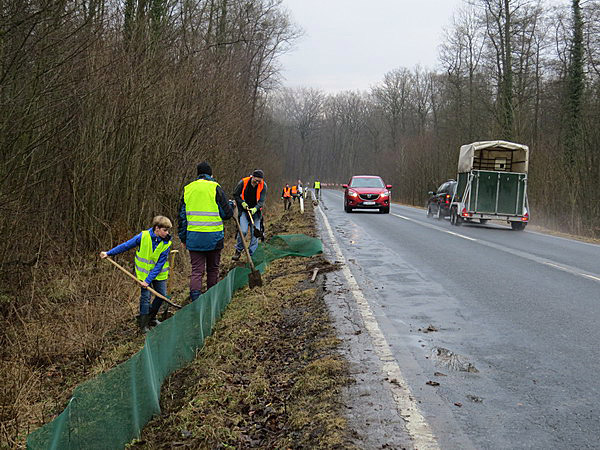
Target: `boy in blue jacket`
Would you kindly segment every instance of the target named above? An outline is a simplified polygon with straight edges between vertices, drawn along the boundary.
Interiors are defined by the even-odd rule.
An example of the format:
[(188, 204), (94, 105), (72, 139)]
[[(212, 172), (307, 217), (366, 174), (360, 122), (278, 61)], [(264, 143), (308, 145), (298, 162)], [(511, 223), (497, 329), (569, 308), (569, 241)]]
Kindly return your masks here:
[(135, 258), (135, 269), (137, 278), (141, 284), (139, 325), (142, 332), (148, 332), (148, 325), (157, 325), (156, 315), (162, 303), (161, 299), (155, 296), (150, 307), (150, 301), (151, 293), (146, 288), (150, 286), (163, 296), (167, 296), (167, 282), (169, 271), (169, 265), (168, 258), (172, 244), (169, 232), (172, 227), (172, 222), (166, 216), (157, 216), (153, 219), (151, 228), (141, 232), (129, 240), (108, 251), (101, 252), (99, 257), (104, 258), (122, 253), (137, 246)]

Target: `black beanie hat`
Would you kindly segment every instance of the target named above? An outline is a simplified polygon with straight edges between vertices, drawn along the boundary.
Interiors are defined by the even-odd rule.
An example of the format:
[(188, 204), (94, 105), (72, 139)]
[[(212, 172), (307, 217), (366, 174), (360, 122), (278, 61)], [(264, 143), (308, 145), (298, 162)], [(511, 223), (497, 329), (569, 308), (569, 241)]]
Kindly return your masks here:
[(200, 163), (197, 166), (197, 175), (206, 174), (210, 176), (212, 176), (212, 169), (210, 165), (205, 161)]
[(264, 178), (264, 174), (262, 170), (258, 169), (256, 169), (252, 174), (252, 176), (257, 177), (262, 179)]

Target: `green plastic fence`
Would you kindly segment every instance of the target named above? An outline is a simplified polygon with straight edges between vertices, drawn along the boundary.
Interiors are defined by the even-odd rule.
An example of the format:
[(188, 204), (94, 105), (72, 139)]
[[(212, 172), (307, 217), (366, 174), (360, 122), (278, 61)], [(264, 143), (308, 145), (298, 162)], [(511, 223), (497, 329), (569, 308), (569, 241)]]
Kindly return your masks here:
[[(155, 415), (160, 413), (160, 387), (165, 378), (194, 359), (196, 350), (202, 347), (206, 337), (210, 335), (215, 324), (232, 298), (232, 292), (248, 284), (249, 268), (234, 269), (222, 280), (193, 303), (187, 305), (147, 334), (144, 348), (119, 366), (82, 384), (75, 389), (66, 409), (51, 422), (28, 435), (27, 449), (105, 449), (122, 448), (133, 439), (139, 437), (142, 427)], [(322, 244), (320, 240), (303, 235), (279, 235), (260, 245), (253, 257), (258, 269), (263, 271), (267, 264), (275, 259), (291, 255), (308, 257), (322, 252)]]

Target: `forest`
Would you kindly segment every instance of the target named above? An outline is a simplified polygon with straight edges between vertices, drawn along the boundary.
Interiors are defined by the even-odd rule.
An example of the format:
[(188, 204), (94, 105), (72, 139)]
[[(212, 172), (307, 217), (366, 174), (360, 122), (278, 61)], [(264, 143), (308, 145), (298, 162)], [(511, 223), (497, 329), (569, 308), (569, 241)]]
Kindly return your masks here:
[(600, 136), (597, 125), (600, 112), (600, 33), (600, 3), (593, 1), (550, 7), (544, 2), (524, 0), (479, 0), (468, 2), (455, 16), (445, 31), (439, 54), (439, 68), (435, 70), (422, 67), (400, 67), (383, 75), (383, 79), (367, 92), (345, 92), (326, 94), (313, 88), (283, 89), (274, 94), (272, 142), (286, 154), (284, 172), (341, 184), (356, 174), (377, 174), (393, 185), (393, 200), (423, 207), (428, 193), (446, 180), (456, 178), (459, 146), (472, 142), (503, 139), (528, 145), (530, 149), (529, 184), (530, 214), (534, 223), (565, 232), (594, 236), (599, 234), (598, 220), (600, 209), (592, 194), (600, 178)]

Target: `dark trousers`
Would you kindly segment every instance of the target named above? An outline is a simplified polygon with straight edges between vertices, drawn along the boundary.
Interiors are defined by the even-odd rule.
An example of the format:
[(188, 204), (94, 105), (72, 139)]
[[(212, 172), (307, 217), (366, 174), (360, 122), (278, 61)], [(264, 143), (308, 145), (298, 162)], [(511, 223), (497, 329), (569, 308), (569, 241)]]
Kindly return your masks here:
[(291, 198), (288, 197), (284, 197), (283, 202), (284, 200), (284, 210), (289, 210), (291, 207)]
[(206, 287), (207, 285), (207, 290), (218, 282), (221, 249), (203, 252), (195, 251), (189, 251), (192, 269), (190, 279), (190, 292), (194, 291), (201, 292), (203, 276), (206, 271), (207, 276)]

